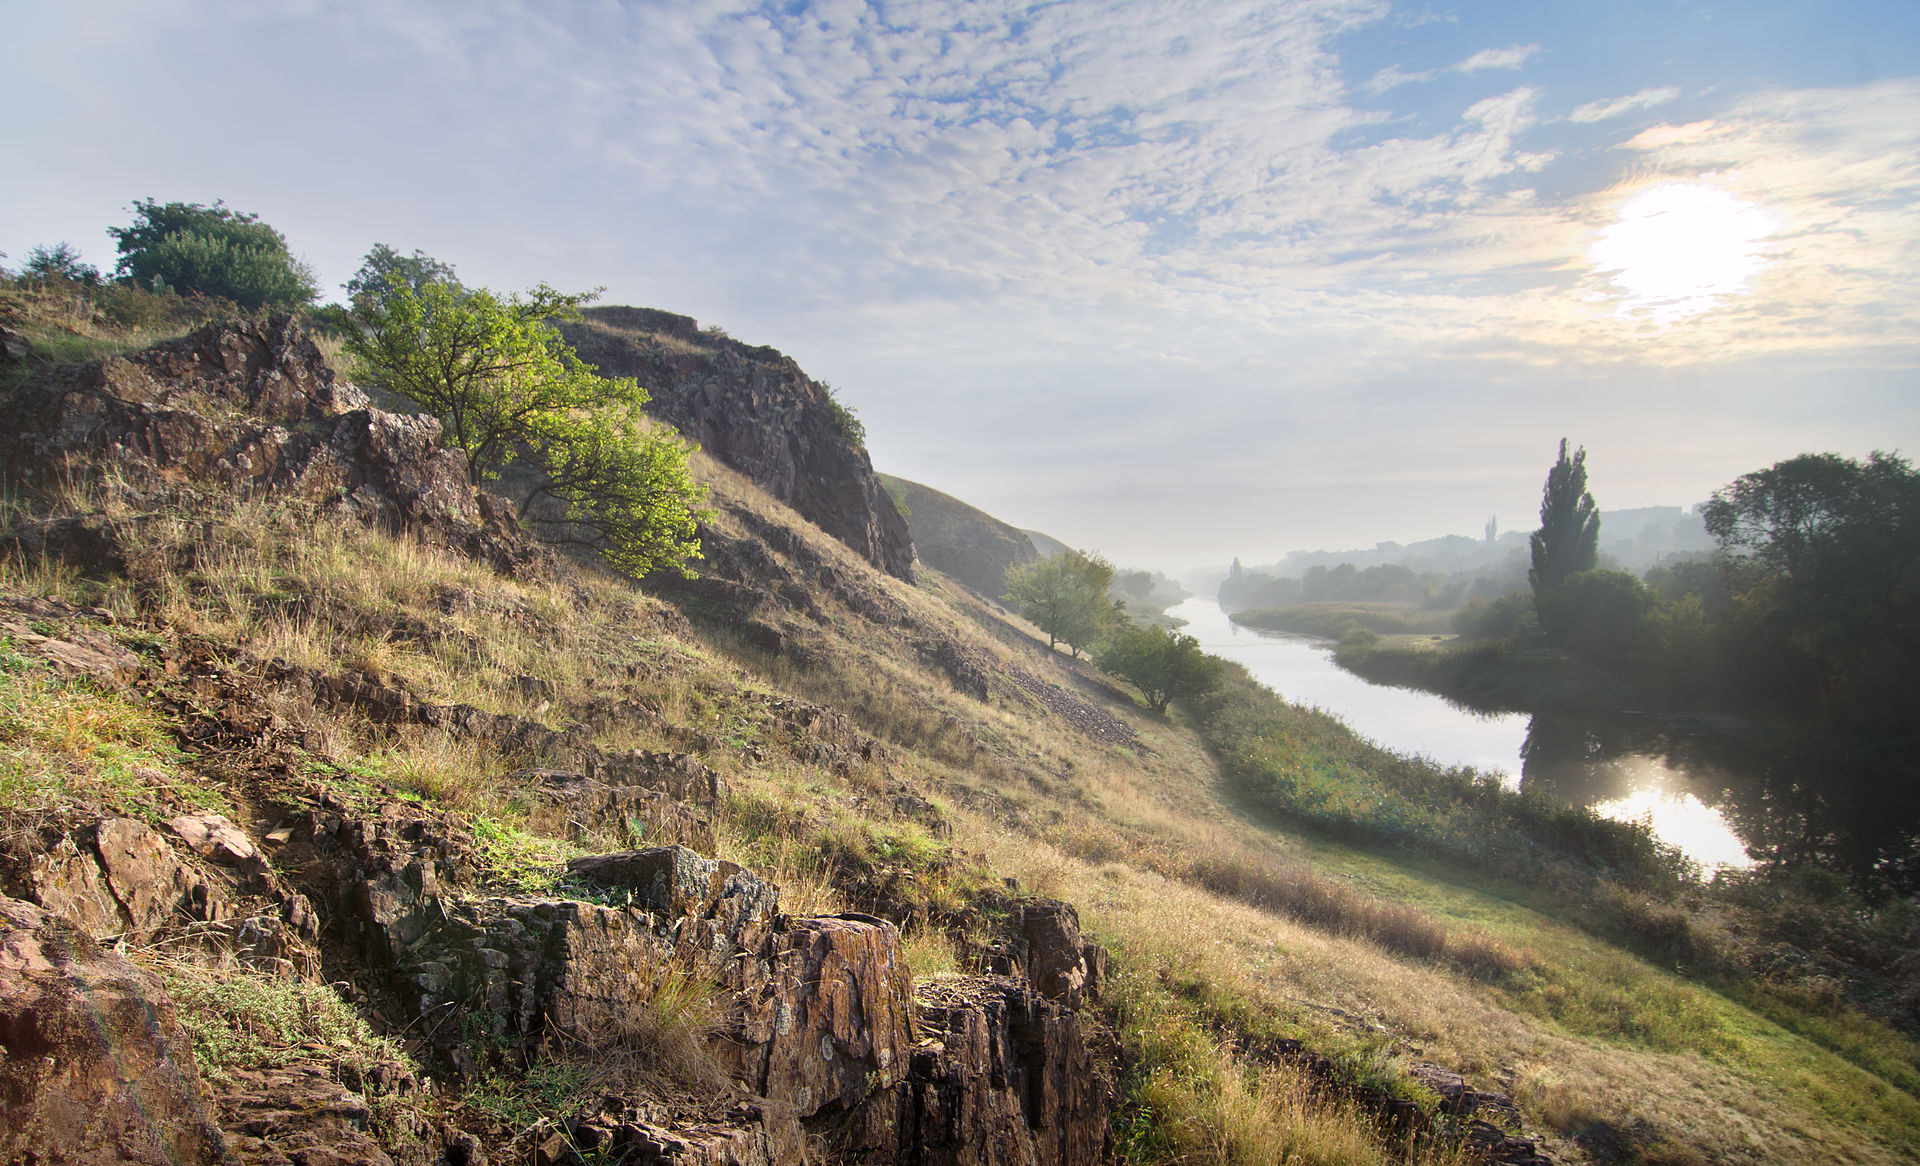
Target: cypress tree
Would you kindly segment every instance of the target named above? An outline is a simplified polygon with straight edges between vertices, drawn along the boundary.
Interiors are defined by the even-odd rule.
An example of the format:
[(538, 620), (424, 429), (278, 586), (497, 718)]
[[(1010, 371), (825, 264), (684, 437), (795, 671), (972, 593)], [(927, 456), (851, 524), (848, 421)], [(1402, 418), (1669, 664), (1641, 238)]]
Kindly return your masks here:
[(1539, 529), (1530, 536), (1531, 562), (1529, 581), (1536, 598), (1558, 586), (1570, 576), (1596, 567), (1600, 520), (1595, 501), (1587, 489), (1583, 446), (1569, 458), (1566, 438), (1561, 439), (1558, 458), (1549, 473), (1543, 489)]

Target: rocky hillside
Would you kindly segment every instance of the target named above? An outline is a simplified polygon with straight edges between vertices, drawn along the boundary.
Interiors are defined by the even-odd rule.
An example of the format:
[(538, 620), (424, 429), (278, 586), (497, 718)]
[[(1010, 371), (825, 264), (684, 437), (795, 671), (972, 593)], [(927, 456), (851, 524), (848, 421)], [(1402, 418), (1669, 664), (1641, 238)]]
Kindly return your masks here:
[[(335, 376), (299, 328), (283, 319), (209, 326), (180, 341), (19, 382), (5, 400), (7, 464), (21, 496), (0, 545), (0, 1041), (0, 1147), (9, 1161), (325, 1162), (1092, 1163), (1110, 1159), (1129, 1031), (1107, 1002), (1117, 971), (1069, 903), (1027, 891), (953, 838), (1037, 830), (1054, 803), (1031, 743), (1149, 758), (1130, 700), (949, 593), (924, 594), (878, 572), (723, 466), (701, 461), (715, 494), (705, 575), (654, 595), (531, 546), (438, 442), (437, 422), (382, 413)], [(1342, 1088), (1364, 1088), (1297, 1042), (1274, 1053)], [(1371, 1084), (1355, 1095), (1386, 1113), (1403, 1103)]]
[(954, 579), (987, 599), (997, 600), (1005, 593), (1004, 577), (1007, 569), (1037, 560), (1033, 542), (1024, 532), (954, 497), (907, 479), (881, 474), (881, 481), (891, 495), (906, 503), (908, 523), (920, 561)]
[[(1105, 1155), (1112, 1071), (1096, 1067), (1077, 1011), (1100, 994), (1106, 954), (1081, 938), (1071, 905), (994, 893), (941, 911), (977, 928), (980, 973), (915, 984), (900, 925), (926, 926), (927, 903), (895, 888), (857, 842), (836, 871), (863, 912), (810, 913), (750, 869), (682, 846), (715, 847), (730, 782), (692, 753), (614, 745), (648, 737), (713, 751), (719, 742), (663, 714), (636, 679), (669, 668), (688, 627), (670, 606), (651, 607), (641, 653), (589, 652), (572, 677), (524, 671), (474, 704), (449, 699), (390, 655), (455, 638), (484, 651), (469, 629), (503, 622), (547, 641), (594, 603), (585, 591), (544, 612), (525, 603), (569, 570), (526, 544), (438, 442), (436, 422), (381, 413), (333, 376), (310, 341), (286, 321), (205, 328), (186, 340), (28, 384), (8, 402), (9, 466), (54, 505), (7, 532), (14, 558), (82, 574), (108, 590), (108, 605), (84, 607), (41, 588), (0, 595), (12, 739), (64, 705), (100, 719), (65, 765), (32, 754), (5, 786), (0, 874), (0, 1145), (9, 1160), (329, 1162), (533, 1160), (787, 1163), (824, 1151), (899, 1161), (1092, 1163)], [(935, 805), (897, 777), (885, 749), (828, 708), (754, 695), (755, 756), (861, 778), (913, 839), (943, 828)], [(425, 741), (499, 777), (464, 808), (377, 761)], [(759, 529), (868, 611), (898, 618), (883, 589), (817, 550), (790, 524)], [(403, 556), (395, 586), (431, 588), (416, 608), (348, 596), (374, 548)], [(230, 569), (266, 585), (225, 610), (253, 635), (204, 608), (206, 573)], [(790, 602), (737, 583), (686, 590), (696, 607), (789, 608)], [(319, 651), (336, 634), (386, 646), (388, 660)], [(360, 547), (331, 575), (308, 556), (340, 553), (342, 541)], [(448, 1110), (434, 1093), (462, 1085), (469, 1100)], [(351, 985), (351, 1011), (325, 985)], [(715, 555), (737, 565), (742, 539)], [(137, 744), (111, 722), (131, 717)]]
[[(1180, 708), (1166, 718), (931, 568), (910, 586), (714, 457), (694, 460), (712, 495), (700, 576), (642, 585), (531, 545), (438, 444), (436, 423), (373, 409), (287, 320), (225, 325), (83, 368), (34, 365), (0, 398), (0, 446), (12, 491), (0, 535), (0, 1149), (5, 1161), (536, 1163), (1172, 1163), (1291, 1160), (1438, 1166), (1469, 1162), (1910, 1161), (1919, 1121), (1896, 1059), (1845, 1058), (1529, 908), (1526, 888), (1451, 884), (1395, 855), (1288, 837), (1224, 798), (1221, 771)], [(1216, 713), (1282, 739), (1332, 729), (1246, 685)], [(1354, 744), (1337, 763), (1355, 770), (1395, 763)]]
[(649, 411), (675, 426), (707, 452), (850, 547), (869, 563), (897, 578), (911, 581), (915, 551), (908, 529), (876, 478), (856, 426), (823, 386), (807, 377), (792, 359), (769, 347), (742, 344), (714, 331), (701, 331), (692, 318), (652, 309), (608, 306), (587, 309), (583, 321), (561, 327), (566, 339), (605, 375), (636, 378), (653, 395)]

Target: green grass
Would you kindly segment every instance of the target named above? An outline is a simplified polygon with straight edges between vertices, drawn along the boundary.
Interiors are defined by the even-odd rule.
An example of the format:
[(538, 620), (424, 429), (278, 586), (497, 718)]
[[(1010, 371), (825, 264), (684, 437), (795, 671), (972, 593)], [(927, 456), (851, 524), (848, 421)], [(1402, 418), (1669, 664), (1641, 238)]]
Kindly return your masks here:
[(201, 1074), (218, 1083), (230, 1080), (234, 1072), (275, 1068), (298, 1062), (317, 1061), (345, 1070), (356, 1080), (378, 1063), (410, 1063), (402, 1046), (392, 1038), (375, 1035), (360, 1015), (327, 984), (278, 977), (244, 967), (216, 970), (201, 965), (149, 956), (141, 961), (160, 977), (176, 1007), (178, 1019), (191, 1036)]
[(15, 650), (10, 640), (0, 636), (0, 812), (43, 812), (79, 805), (91, 806), (103, 814), (136, 817), (156, 823), (183, 806), (221, 810), (227, 808), (223, 795), (203, 783), (186, 778), (181, 771), (183, 757), (174, 744), (165, 719), (129, 696), (58, 678), (49, 668)]
[(533, 833), (522, 824), (506, 819), (483, 815), (472, 819), (471, 828), (489, 878), (507, 889), (527, 893), (554, 892), (565, 878), (567, 862), (586, 853), (581, 848), (566, 841)]

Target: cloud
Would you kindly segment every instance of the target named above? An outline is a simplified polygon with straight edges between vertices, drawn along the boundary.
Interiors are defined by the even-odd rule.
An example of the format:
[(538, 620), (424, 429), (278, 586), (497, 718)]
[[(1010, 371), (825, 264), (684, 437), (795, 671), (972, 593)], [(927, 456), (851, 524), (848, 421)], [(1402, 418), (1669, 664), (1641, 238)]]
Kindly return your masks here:
[[(1569, 383), (1794, 368), (1841, 360), (1899, 371), (1920, 362), (1920, 81), (1718, 97), (1698, 121), (1633, 134), (1605, 118), (1664, 89), (1589, 106), (1599, 143), (1573, 175), (1549, 168), (1569, 127), (1541, 121), (1558, 81), (1486, 85), (1541, 52), (1533, 44), (1478, 52), (1426, 74), (1381, 70), (1376, 93), (1448, 73), (1473, 79), (1451, 120), (1357, 107), (1338, 55), (1347, 32), (1396, 19), (1383, 0), (1143, 0), (1105, 5), (952, 0), (810, 6), (670, 0), (557, 9), (524, 0), (406, 5), (337, 0), (296, 9), (231, 2), (160, 8), (128, 0), (108, 18), (38, 9), (49, 54), (0, 44), (0, 94), (32, 94), (45, 115), (21, 123), (18, 153), (46, 161), (0, 178), (0, 246), (18, 256), (34, 243), (101, 229), (131, 197), (216, 199), (263, 214), (338, 283), (374, 240), (425, 249), (494, 287), (610, 285), (608, 299), (678, 309), (787, 350), (862, 407), (880, 462), (932, 481), (982, 482), (980, 501), (1064, 496), (1029, 467), (1052, 463), (1089, 495), (1109, 491), (1126, 453), (1161, 444), (1238, 451), (1200, 467), (1169, 452), (1167, 473), (1217, 497), (1301, 488), (1354, 433), (1381, 434), (1417, 470), (1423, 450), (1470, 438), (1491, 465), (1507, 432), (1477, 419), (1523, 417), (1568, 431)], [(1636, 195), (1662, 182), (1710, 186), (1771, 216), (1766, 265), (1707, 310), (1661, 328), (1630, 309), (1591, 249)], [(225, 151), (180, 152), (175, 129), (221, 109)], [(1879, 405), (1858, 413), (1912, 429), (1914, 414)], [(233, 92), (275, 92), (271, 105), (234, 104)], [(84, 79), (59, 65), (88, 59)]]
[(1467, 74), (1490, 70), (1515, 70), (1520, 68), (1533, 56), (1539, 52), (1540, 46), (1534, 44), (1501, 49), (1490, 49), (1482, 50), (1449, 68), (1449, 72)]
[(1377, 71), (1364, 87), (1370, 93), (1379, 94), (1405, 84), (1429, 82), (1447, 74), (1467, 75), (1490, 70), (1517, 70), (1540, 50), (1540, 45), (1535, 44), (1499, 49), (1485, 49), (1444, 68), (1407, 73), (1394, 64)]
[(1633, 94), (1607, 101), (1596, 101), (1580, 105), (1571, 112), (1570, 120), (1577, 123), (1593, 123), (1656, 107), (1674, 100), (1681, 95), (1682, 90), (1675, 85), (1655, 88), (1643, 89)]

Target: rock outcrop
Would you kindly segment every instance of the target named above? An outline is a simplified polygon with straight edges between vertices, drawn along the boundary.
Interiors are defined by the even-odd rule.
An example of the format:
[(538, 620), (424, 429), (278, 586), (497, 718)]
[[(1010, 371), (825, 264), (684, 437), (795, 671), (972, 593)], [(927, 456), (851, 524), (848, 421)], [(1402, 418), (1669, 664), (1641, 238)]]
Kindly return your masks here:
[(176, 1166), (224, 1161), (221, 1133), (202, 1098), (191, 1045), (159, 980), (100, 946), (66, 921), (29, 903), (0, 896), (0, 1158), (13, 1163), (64, 1162), (118, 1162)]
[(988, 599), (998, 601), (1005, 593), (1005, 573), (1011, 568), (1031, 563), (1039, 557), (1032, 540), (1022, 531), (954, 497), (912, 481), (883, 474), (881, 480), (891, 494), (906, 503), (907, 521), (920, 560)]
[[(393, 530), (406, 529), (504, 569), (520, 568), (538, 555), (517, 529), (509, 503), (476, 490), (468, 481), (464, 454), (440, 447), (440, 423), (429, 417), (399, 415), (372, 408), (365, 394), (336, 378), (318, 348), (288, 316), (208, 324), (180, 340), (40, 378), (0, 403), (0, 454), (8, 475), (32, 489), (66, 476), (87, 477), (110, 470), (126, 487), (151, 494), (182, 488), (210, 489), (233, 497), (275, 497), (341, 506)], [(69, 530), (16, 534), (26, 542), (38, 537), (57, 552), (80, 536)]]
[(363, 823), (317, 822), (305, 836), (329, 882), (337, 940), (391, 974), (391, 1023), (424, 1034), (463, 1074), (480, 1074), (489, 1055), (520, 1065), (547, 1056), (641, 1050), (660, 1060), (670, 1025), (685, 1024), (687, 990), (712, 994), (707, 1024), (690, 1032), (720, 1076), (690, 1091), (615, 1091), (556, 1132), (552, 1162), (588, 1146), (641, 1161), (711, 1162), (750, 1166), (795, 1160), (796, 1147), (813, 1143), (875, 1161), (964, 1164), (1094, 1164), (1105, 1156), (1110, 1084), (1096, 1071), (1074, 1007), (1096, 992), (1105, 955), (1080, 937), (1071, 906), (1038, 902), (1024, 909), (1006, 973), (913, 984), (893, 923), (860, 914), (794, 918), (778, 912), (778, 890), (742, 868), (674, 846), (578, 858), (569, 867), (570, 894), (473, 897), (462, 889), (474, 874), (452, 821), (393, 806), (373, 832)]
[(825, 387), (809, 378), (792, 359), (767, 346), (751, 346), (698, 329), (692, 318), (652, 309), (607, 306), (587, 309), (581, 322), (561, 326), (567, 340), (605, 375), (637, 378), (653, 397), (648, 411), (673, 425), (716, 459), (738, 471), (885, 572), (911, 581), (915, 549), (910, 532), (874, 473), (867, 452)]

